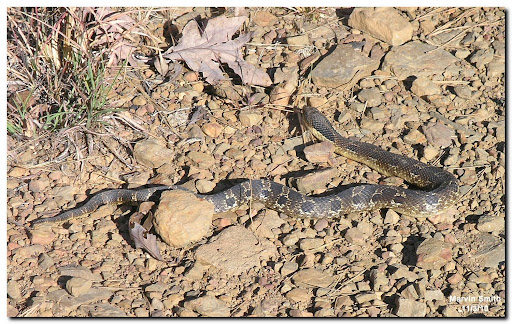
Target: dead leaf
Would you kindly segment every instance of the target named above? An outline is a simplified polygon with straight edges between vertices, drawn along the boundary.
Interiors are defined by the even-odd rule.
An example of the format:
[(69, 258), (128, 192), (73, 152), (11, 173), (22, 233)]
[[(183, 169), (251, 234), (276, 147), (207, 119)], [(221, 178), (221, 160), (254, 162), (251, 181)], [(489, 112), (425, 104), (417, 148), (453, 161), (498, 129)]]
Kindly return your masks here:
[(135, 248), (141, 248), (145, 250), (149, 253), (156, 259), (160, 261), (164, 261), (160, 253), (156, 240), (156, 236), (152, 234), (139, 223), (143, 215), (142, 213), (135, 213), (130, 217), (129, 224), (129, 233), (131, 238), (135, 244)]
[(163, 57), (170, 60), (181, 60), (185, 61), (189, 68), (195, 71), (202, 73), (208, 83), (215, 84), (225, 79), (220, 66), (219, 62), (228, 64), (231, 69), (240, 76), (245, 84), (268, 86), (272, 84), (271, 80), (267, 73), (244, 61), (241, 52), (241, 47), (251, 39), (252, 35), (250, 33), (242, 35), (235, 39), (231, 39), (232, 37), (247, 18), (246, 16), (229, 18), (224, 16), (219, 16), (208, 21), (207, 26), (201, 34), (198, 23), (194, 20), (189, 21), (182, 31), (182, 37), (177, 45), (169, 48), (164, 54)]

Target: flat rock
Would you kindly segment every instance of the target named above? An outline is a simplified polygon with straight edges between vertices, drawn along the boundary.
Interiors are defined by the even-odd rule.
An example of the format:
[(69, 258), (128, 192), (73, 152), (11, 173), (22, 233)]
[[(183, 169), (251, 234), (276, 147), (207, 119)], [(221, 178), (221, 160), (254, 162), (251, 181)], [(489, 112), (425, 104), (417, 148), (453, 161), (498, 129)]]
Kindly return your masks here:
[(212, 242), (201, 246), (196, 250), (196, 260), (202, 263), (211, 265), (229, 275), (238, 275), (245, 272), (254, 267), (258, 267), (261, 260), (267, 260), (271, 257), (275, 256), (277, 252), (276, 246), (266, 239), (258, 239), (253, 233), (242, 226), (234, 226), (224, 229), (222, 232), (212, 239)]
[(297, 180), (297, 187), (299, 191), (306, 194), (312, 192), (317, 189), (326, 188), (326, 185), (331, 182), (332, 178), (336, 176), (337, 172), (336, 168), (330, 168), (318, 171), (309, 174)]
[(361, 102), (365, 103), (367, 107), (374, 107), (378, 106), (382, 103), (383, 97), (378, 88), (374, 87), (372, 88), (367, 89), (363, 89), (357, 94), (358, 98)]
[(66, 283), (66, 289), (72, 296), (77, 297), (86, 293), (89, 291), (92, 285), (92, 281), (87, 279), (76, 277), (69, 279)]
[[(435, 46), (424, 43), (420, 41), (413, 41), (399, 46), (393, 47), (385, 57), (382, 66), (382, 70), (393, 74), (401, 80), (403, 80), (410, 76), (423, 77), (428, 77), (434, 74), (442, 74), (446, 67), (458, 61), (456, 57), (443, 49), (439, 49)], [(429, 52), (434, 49), (437, 51)]]
[(489, 215), (482, 215), (478, 220), (477, 226), (476, 227), (479, 231), (483, 232), (487, 232), (502, 231), (505, 227), (505, 221), (504, 217)]
[(156, 231), (167, 244), (176, 247), (182, 247), (199, 240), (206, 236), (210, 229), (214, 211), (214, 205), (207, 201), (198, 198), (191, 192), (180, 190), (172, 190), (163, 192), (157, 209), (154, 216), (153, 221)]
[(437, 95), (441, 94), (441, 88), (430, 80), (430, 79), (423, 77), (421, 77), (414, 80), (411, 87), (411, 91), (415, 94), (420, 97), (428, 96)]
[(417, 266), (427, 270), (439, 269), (447, 263), (452, 260), (452, 248), (451, 244), (432, 238), (428, 238), (419, 245), (417, 249)]
[(397, 302), (395, 313), (398, 317), (425, 317), (427, 308), (425, 303), (416, 301), (411, 299), (399, 298)]
[(434, 147), (442, 147), (440, 148), (449, 147), (452, 143), (452, 139), (456, 138), (455, 131), (451, 128), (443, 124), (439, 123), (431, 124), (424, 127), (423, 128), (427, 142)]
[(333, 52), (321, 60), (313, 70), (311, 74), (312, 79), (315, 84), (320, 87), (324, 86), (326, 87), (335, 88), (357, 83), (361, 79), (369, 75), (379, 67), (380, 62), (381, 61), (369, 58), (360, 52), (355, 50), (351, 45), (345, 44), (337, 46)]
[(393, 46), (400, 45), (408, 41), (412, 38), (413, 31), (413, 27), (407, 18), (399, 14), (399, 12), (393, 8), (389, 7), (382, 7), (378, 8), (358, 8), (354, 9), (349, 18), (348, 25), (359, 30), (366, 32), (374, 37), (379, 39)]
[(206, 317), (229, 317), (230, 313), (229, 307), (222, 301), (212, 296), (209, 295), (188, 301), (186, 301), (184, 306), (188, 309), (190, 309)]
[(80, 309), (82, 309), (87, 312), (90, 317), (127, 317), (127, 314), (121, 309), (112, 305), (108, 304), (96, 303), (98, 304), (86, 305), (80, 306)]
[(215, 164), (215, 160), (213, 156), (210, 154), (202, 152), (192, 151), (187, 154), (187, 157), (195, 164), (200, 168), (205, 169), (209, 168)]
[(161, 166), (167, 162), (171, 162), (174, 156), (171, 150), (168, 149), (165, 145), (154, 139), (149, 139), (138, 142), (134, 147), (133, 155), (137, 162), (148, 167), (153, 168), (157, 168)]
[(67, 316), (68, 314), (82, 305), (93, 303), (110, 298), (113, 294), (112, 290), (105, 288), (91, 288), (88, 293), (75, 297), (68, 294), (65, 289), (60, 289), (49, 292), (47, 296), (47, 300), (52, 301), (57, 306), (54, 310), (54, 316)]
[(327, 273), (313, 268), (301, 270), (292, 276), (293, 281), (297, 286), (307, 288), (316, 288), (320, 287), (322, 288), (326, 288), (334, 281), (334, 277)]
[(471, 268), (480, 269), (484, 267), (488, 267), (495, 268), (505, 261), (505, 243), (500, 238), (488, 233), (479, 233), (479, 234), (467, 236), (463, 242), (469, 252), (462, 257), (462, 261)]
[(85, 267), (78, 265), (66, 265), (68, 266), (63, 266), (58, 269), (61, 276), (68, 276), (72, 277), (81, 278), (93, 281), (101, 281), (102, 279), (100, 275), (92, 273), (91, 270)]

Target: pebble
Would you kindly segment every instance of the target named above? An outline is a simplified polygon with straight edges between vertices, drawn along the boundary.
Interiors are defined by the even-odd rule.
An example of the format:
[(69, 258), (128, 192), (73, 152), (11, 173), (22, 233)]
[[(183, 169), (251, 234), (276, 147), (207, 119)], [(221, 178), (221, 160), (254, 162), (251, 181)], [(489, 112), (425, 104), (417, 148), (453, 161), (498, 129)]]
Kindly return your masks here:
[(426, 142), (426, 137), (421, 132), (416, 129), (411, 129), (403, 138), (404, 142), (411, 145), (420, 144), (422, 144)]
[(330, 168), (318, 171), (309, 174), (297, 180), (297, 186), (298, 190), (302, 193), (310, 193), (318, 189), (325, 188), (327, 184), (331, 182), (332, 178), (336, 176), (337, 170), (333, 168)]
[(214, 206), (210, 202), (198, 198), (191, 192), (180, 190), (164, 191), (161, 195), (159, 204), (154, 216), (153, 221), (156, 231), (165, 242), (170, 245), (176, 247), (183, 247), (191, 243), (199, 240), (206, 236), (210, 230), (214, 212)]
[(447, 126), (440, 123), (436, 123), (434, 124), (429, 124), (423, 128), (427, 142), (434, 147), (442, 147), (440, 148), (448, 147), (452, 145), (452, 140), (456, 138), (455, 133), (453, 129)]
[(30, 238), (31, 244), (35, 244), (48, 245), (55, 241), (56, 237), (55, 233), (53, 231), (49, 230), (47, 226), (43, 226), (36, 229), (30, 230)]
[(208, 180), (202, 179), (196, 181), (195, 185), (199, 193), (208, 193), (212, 191), (216, 186), (217, 185), (213, 182)]
[(132, 104), (136, 106), (142, 106), (146, 104), (147, 102), (147, 100), (143, 97), (145, 96), (139, 96), (135, 97), (132, 101)]
[(287, 37), (286, 42), (287, 40), (287, 44), (292, 45), (301, 46), (299, 45), (305, 46), (310, 44), (310, 42), (309, 38), (307, 34), (303, 34), (305, 35), (302, 35)]
[(215, 164), (215, 159), (211, 154), (200, 152), (192, 151), (194, 152), (188, 152), (187, 157), (201, 169), (207, 169), (211, 167)]
[(22, 297), (21, 291), (18, 284), (15, 280), (8, 280), (7, 285), (7, 295), (15, 302), (16, 302), (22, 299), (23, 295)]

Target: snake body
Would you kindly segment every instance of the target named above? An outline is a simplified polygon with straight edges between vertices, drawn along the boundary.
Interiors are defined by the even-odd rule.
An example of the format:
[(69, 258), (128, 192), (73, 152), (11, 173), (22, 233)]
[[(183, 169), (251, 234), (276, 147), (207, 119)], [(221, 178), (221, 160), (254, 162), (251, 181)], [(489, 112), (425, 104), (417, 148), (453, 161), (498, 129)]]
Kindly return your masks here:
[[(417, 217), (424, 217), (439, 214), (454, 205), (459, 199), (458, 181), (452, 174), (444, 170), (402, 155), (394, 154), (374, 145), (342, 137), (325, 117), (315, 108), (305, 106), (302, 110), (302, 119), (306, 127), (317, 139), (334, 143), (336, 153), (366, 165), (387, 176), (397, 176), (420, 189), (408, 189), (386, 185), (363, 184), (352, 187), (330, 196), (316, 197), (306, 196), (291, 188), (269, 180), (248, 180), (218, 193), (205, 195), (197, 194), (195, 195), (212, 203), (215, 207), (215, 213), (225, 212), (236, 208), (252, 200), (262, 202), (267, 207), (294, 217), (309, 217), (314, 218), (337, 217), (350, 213), (385, 208), (389, 208), (406, 215)], [(97, 194), (82, 206), (53, 217), (38, 219), (31, 224), (63, 222), (73, 218), (82, 216), (93, 211), (102, 205), (106, 204), (147, 201), (161, 191), (178, 189), (179, 186), (158, 186), (139, 190), (121, 189), (114, 189)]]

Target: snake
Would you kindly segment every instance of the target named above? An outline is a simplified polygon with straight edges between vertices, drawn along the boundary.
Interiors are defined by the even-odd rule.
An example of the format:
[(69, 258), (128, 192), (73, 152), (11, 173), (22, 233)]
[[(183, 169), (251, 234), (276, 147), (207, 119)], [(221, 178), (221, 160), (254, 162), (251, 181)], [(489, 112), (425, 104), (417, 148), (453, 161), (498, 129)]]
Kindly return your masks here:
[[(292, 217), (305, 218), (326, 218), (341, 217), (346, 214), (388, 208), (402, 214), (418, 218), (439, 215), (454, 205), (460, 198), (458, 181), (454, 175), (444, 169), (424, 163), (412, 158), (387, 151), (375, 145), (342, 136), (319, 110), (313, 107), (305, 106), (299, 113), (300, 119), (307, 130), (319, 140), (332, 143), (337, 154), (366, 165), (386, 176), (399, 177), (411, 185), (406, 188), (396, 186), (376, 184), (357, 184), (332, 195), (320, 196), (307, 196), (285, 185), (266, 179), (246, 180), (220, 192), (211, 194), (194, 194), (199, 198), (213, 203), (215, 213), (230, 211), (250, 202), (259, 201), (269, 208)], [(181, 189), (178, 185), (163, 185), (140, 189), (118, 189), (108, 190), (97, 194), (80, 207), (66, 211), (57, 216), (37, 219), (32, 222), (32, 226), (44, 223), (59, 223), (88, 214), (105, 204), (116, 204), (147, 201), (163, 191)]]

